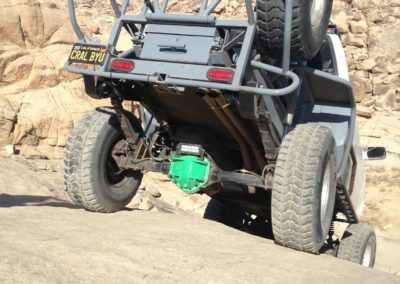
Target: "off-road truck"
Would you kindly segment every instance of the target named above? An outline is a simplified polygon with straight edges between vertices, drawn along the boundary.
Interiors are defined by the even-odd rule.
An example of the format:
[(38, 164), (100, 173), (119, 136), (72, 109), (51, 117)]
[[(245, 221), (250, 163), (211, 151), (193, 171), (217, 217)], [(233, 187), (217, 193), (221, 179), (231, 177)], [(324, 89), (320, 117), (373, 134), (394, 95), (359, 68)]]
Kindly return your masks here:
[[(355, 105), (343, 49), (335, 26), (330, 20), (332, 0), (257, 0), (255, 5), (249, 0), (244, 0), (247, 16), (245, 20), (217, 19), (213, 13), (220, 1), (199, 0), (198, 15), (167, 14), (168, 1), (144, 1), (140, 15), (131, 15), (129, 0), (123, 0), (122, 5), (109, 1), (116, 15), (108, 43), (102, 44), (96, 38), (87, 41), (77, 22), (73, 0), (68, 0), (71, 22), (79, 40), (73, 47), (65, 67), (68, 71), (83, 75), (87, 95), (97, 99), (110, 98), (112, 107), (97, 108), (84, 116), (74, 128), (66, 146), (64, 175), (66, 189), (73, 202), (90, 211), (108, 213), (123, 209), (137, 192), (144, 173), (151, 171), (165, 173), (180, 189), (189, 194), (207, 194), (212, 197), (205, 214), (207, 218), (246, 225), (261, 219), (266, 227), (271, 225), (274, 240), (279, 245), (315, 254), (330, 248), (339, 257), (373, 267), (377, 240), (372, 227), (357, 223), (363, 208), (364, 190), (364, 172), (361, 149), (355, 122)], [(121, 106), (123, 101), (139, 102), (144, 114), (142, 122)], [(333, 224), (336, 220), (350, 224), (340, 240), (333, 240)], [(123, 29), (130, 35), (132, 44), (127, 50), (117, 50), (116, 45)], [(375, 148), (376, 157), (385, 155), (381, 148)]]

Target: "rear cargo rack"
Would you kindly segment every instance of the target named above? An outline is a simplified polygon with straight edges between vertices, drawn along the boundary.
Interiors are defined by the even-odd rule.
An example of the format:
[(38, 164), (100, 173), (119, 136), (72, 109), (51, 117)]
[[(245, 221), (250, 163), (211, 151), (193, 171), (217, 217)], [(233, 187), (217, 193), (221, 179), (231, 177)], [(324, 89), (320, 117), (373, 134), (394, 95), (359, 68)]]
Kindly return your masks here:
[[(298, 75), (290, 71), (290, 53), (292, 18), (293, 0), (285, 0), (285, 19), (284, 42), (282, 61), (282, 68), (261, 62), (260, 54), (254, 54), (252, 46), (255, 41), (256, 29), (256, 17), (251, 0), (245, 0), (247, 20), (233, 20), (217, 19), (211, 14), (222, 0), (215, 0), (210, 3), (206, 0), (201, 0), (199, 12), (197, 15), (186, 15), (166, 14), (168, 0), (162, 1), (161, 6), (158, 0), (151, 1), (145, 1), (140, 15), (126, 15), (130, 0), (124, 0), (120, 9), (115, 0), (109, 0), (115, 14), (115, 20), (107, 46), (107, 52), (104, 64), (95, 71), (83, 69), (72, 66), (68, 60), (65, 64), (65, 69), (70, 72), (90, 76), (94, 76), (113, 79), (121, 79), (173, 86), (192, 87), (224, 90), (237, 92), (241, 92), (272, 96), (280, 96), (290, 94), (299, 88), (300, 82)], [(215, 66), (158, 61), (151, 60), (135, 59), (135, 64), (138, 68), (133, 72), (125, 73), (110, 71), (111, 60), (119, 57), (115, 52), (115, 47), (123, 27), (130, 29), (143, 30), (147, 24), (176, 25), (196, 26), (220, 28), (236, 28), (244, 30), (243, 34), (232, 40), (229, 44), (235, 44), (240, 40), (242, 44), (241, 52), (237, 59), (233, 78), (229, 83), (213, 82), (203, 78), (184, 78), (165, 76), (150, 71), (155, 64), (164, 70), (175, 70), (182, 68), (182, 73), (194, 68), (201, 74), (207, 74), (208, 70)], [(243, 85), (243, 79), (245, 72), (249, 67), (287, 77), (291, 83), (286, 86), (275, 90), (262, 85)], [(77, 22), (74, 4), (74, 0), (68, 0), (71, 24), (81, 43), (86, 43), (85, 36)]]

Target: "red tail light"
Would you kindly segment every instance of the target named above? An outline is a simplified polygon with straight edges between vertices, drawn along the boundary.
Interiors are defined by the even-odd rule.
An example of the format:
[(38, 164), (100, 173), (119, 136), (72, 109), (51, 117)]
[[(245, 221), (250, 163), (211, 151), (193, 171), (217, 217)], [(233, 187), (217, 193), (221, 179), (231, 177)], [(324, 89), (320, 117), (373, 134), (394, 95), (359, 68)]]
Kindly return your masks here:
[(231, 82), (233, 79), (234, 75), (234, 71), (228, 69), (224, 69), (212, 68), (207, 73), (207, 78), (212, 81), (229, 82)]
[(130, 61), (122, 60), (114, 60), (111, 65), (112, 69), (118, 71), (125, 72), (129, 72), (133, 70), (134, 68), (134, 62)]

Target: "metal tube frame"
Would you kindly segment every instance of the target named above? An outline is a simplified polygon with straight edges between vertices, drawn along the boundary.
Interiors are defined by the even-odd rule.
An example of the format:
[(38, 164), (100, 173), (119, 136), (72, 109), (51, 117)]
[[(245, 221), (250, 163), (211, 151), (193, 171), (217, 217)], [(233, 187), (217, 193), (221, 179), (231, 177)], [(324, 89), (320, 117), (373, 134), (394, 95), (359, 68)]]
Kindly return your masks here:
[(77, 21), (74, 4), (74, 0), (68, 0), (69, 12), (71, 24), (80, 42), (86, 42), (84, 36), (84, 35), (77, 22)]
[[(227, 20), (219, 20), (210, 15), (222, 0), (213, 0), (209, 5), (208, 0), (201, 0), (200, 7), (198, 15), (177, 15), (165, 13), (168, 5), (168, 0), (163, 0), (161, 7), (158, 0), (153, 0), (154, 13), (149, 13), (145, 4), (141, 15), (131, 16), (125, 14), (129, 5), (129, 0), (124, 0), (120, 10), (116, 0), (109, 0), (114, 11), (116, 19), (107, 45), (109, 53), (105, 62), (97, 71), (86, 70), (73, 67), (69, 65), (68, 60), (65, 64), (65, 69), (69, 72), (91, 76), (96, 76), (117, 79), (124, 79), (136, 81), (143, 81), (151, 83), (193, 87), (212, 88), (231, 91), (252, 93), (255, 94), (273, 96), (280, 96), (290, 94), (300, 87), (300, 80), (298, 75), (293, 72), (289, 71), (290, 65), (290, 49), (292, 9), (292, 0), (287, 0), (285, 7), (285, 22), (283, 60), (283, 67), (281, 68), (260, 62), (260, 54), (250, 59), (253, 44), (256, 32), (256, 18), (251, 0), (245, 0), (247, 16), (247, 21)], [(168, 77), (162, 82), (156, 75), (141, 75), (137, 74), (109, 72), (106, 69), (114, 52), (117, 41), (124, 23), (132, 23), (142, 25), (148, 24), (153, 22), (199, 24), (209, 26), (233, 28), (244, 28), (245, 32), (240, 55), (236, 64), (235, 74), (232, 82), (228, 84), (205, 81), (172, 78)], [(242, 82), (246, 69), (250, 66), (268, 72), (280, 75), (288, 78), (291, 82), (288, 86), (278, 89), (269, 89), (265, 86), (253, 87), (255, 86), (243, 86)], [(68, 0), (71, 25), (78, 37), (80, 42), (86, 42), (83, 34), (77, 22), (74, 5), (74, 0)]]
[(116, 17), (119, 18), (121, 15), (121, 13), (116, 2), (117, 1), (112, 0), (110, 1)]
[(222, 0), (214, 0), (206, 9), (204, 13), (205, 15), (209, 15), (218, 5), (221, 1)]
[[(227, 20), (220, 20), (210, 15), (222, 0), (213, 0), (209, 5), (207, 0), (200, 0), (200, 8), (197, 16), (165, 14), (168, 4), (168, 0), (163, 0), (161, 7), (158, 0), (153, 0), (154, 13), (148, 14), (148, 7), (144, 4), (141, 14), (135, 16), (125, 15), (130, 0), (124, 0), (120, 10), (115, 0), (110, 0), (116, 19), (107, 45), (108, 53), (104, 64), (96, 71), (86, 70), (72, 67), (67, 60), (64, 67), (69, 72), (91, 76), (95, 76), (114, 79), (121, 79), (167, 85), (215, 89), (256, 94), (264, 96), (277, 96), (288, 95), (299, 89), (301, 83), (298, 75), (290, 70), (290, 53), (292, 20), (293, 0), (285, 0), (285, 9), (284, 46), (282, 60), (282, 68), (260, 62), (260, 54), (251, 58), (252, 46), (256, 32), (256, 19), (251, 0), (245, 0), (247, 16), (247, 21)], [(198, 25), (229, 29), (236, 28), (246, 31), (224, 45), (228, 47), (243, 37), (242, 48), (236, 66), (234, 78), (230, 84), (219, 83), (207, 81), (188, 79), (181, 79), (168, 77), (163, 80), (156, 74), (139, 74), (111, 72), (106, 70), (115, 51), (115, 47), (122, 28), (126, 24), (142, 25), (142, 30), (145, 25), (151, 22), (190, 25)], [(266, 86), (243, 86), (242, 82), (245, 72), (248, 67), (276, 74), (288, 78), (291, 82), (288, 86), (278, 89), (270, 89)], [(355, 124), (355, 103), (351, 96), (350, 101), (351, 112), (349, 124), (349, 132), (344, 153), (349, 153), (353, 139)], [(74, 4), (74, 0), (68, 0), (71, 24), (80, 42), (85, 43), (85, 37), (77, 22)], [(317, 70), (313, 70), (314, 73), (346, 86), (351, 89), (349, 82), (337, 76)], [(346, 159), (343, 159), (338, 167), (338, 177), (344, 177)], [(198, 65), (194, 67), (205, 68), (209, 66)], [(140, 60), (145, 64), (147, 60)], [(344, 182), (339, 179), (339, 183)]]

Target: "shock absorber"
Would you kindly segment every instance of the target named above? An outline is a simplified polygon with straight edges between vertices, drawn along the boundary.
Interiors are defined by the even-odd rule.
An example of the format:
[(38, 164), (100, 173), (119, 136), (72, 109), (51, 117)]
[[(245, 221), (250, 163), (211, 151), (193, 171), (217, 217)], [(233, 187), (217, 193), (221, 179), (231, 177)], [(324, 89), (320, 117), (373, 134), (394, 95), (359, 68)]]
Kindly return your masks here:
[(332, 221), (329, 229), (328, 236), (328, 242), (332, 242), (333, 244), (333, 237), (335, 229), (334, 226), (334, 221)]

